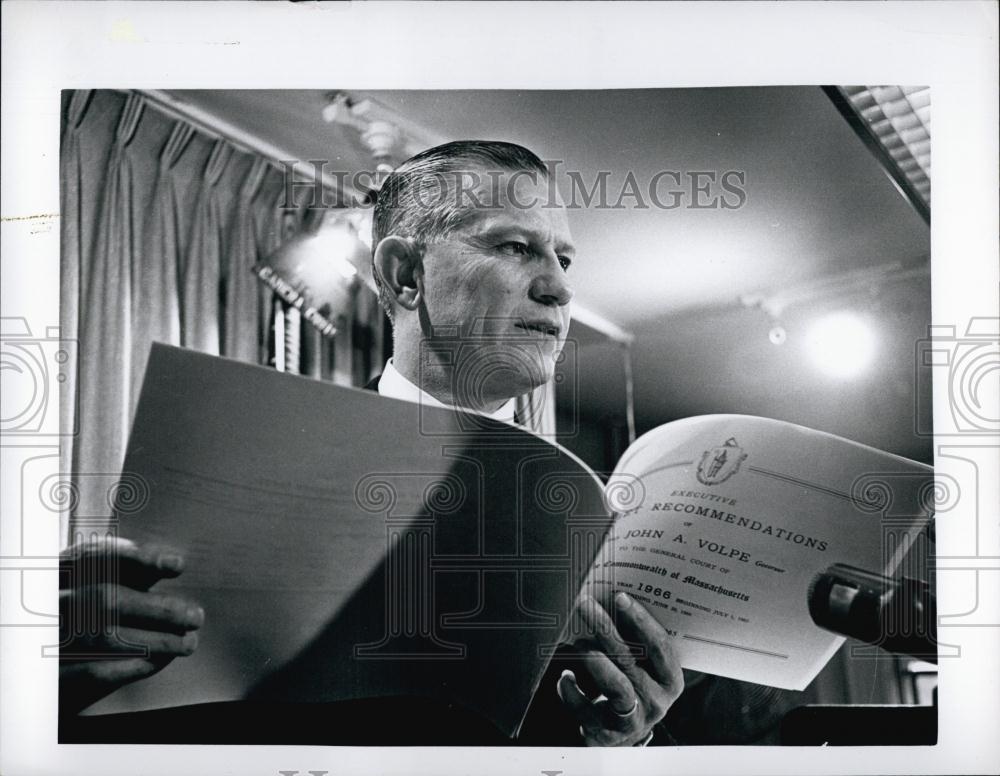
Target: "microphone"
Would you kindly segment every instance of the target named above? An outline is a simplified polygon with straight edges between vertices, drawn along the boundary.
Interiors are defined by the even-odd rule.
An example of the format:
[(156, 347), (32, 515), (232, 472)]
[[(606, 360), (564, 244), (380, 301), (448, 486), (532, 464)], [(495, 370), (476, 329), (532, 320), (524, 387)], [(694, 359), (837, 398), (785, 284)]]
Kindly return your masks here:
[(813, 621), (822, 628), (878, 646), (890, 652), (909, 655), (933, 663), (937, 663), (936, 620), (936, 600), (930, 585), (926, 582), (907, 577), (893, 578), (843, 564), (834, 564), (814, 578), (809, 587), (808, 606)]

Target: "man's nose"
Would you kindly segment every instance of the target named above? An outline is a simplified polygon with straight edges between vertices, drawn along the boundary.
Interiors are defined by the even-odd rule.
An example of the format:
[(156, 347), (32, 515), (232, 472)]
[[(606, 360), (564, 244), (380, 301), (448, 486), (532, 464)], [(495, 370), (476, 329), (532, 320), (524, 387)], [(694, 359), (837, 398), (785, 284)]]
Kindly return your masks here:
[(565, 272), (556, 258), (545, 260), (544, 265), (533, 279), (528, 294), (536, 301), (549, 306), (564, 306), (570, 302), (574, 294)]

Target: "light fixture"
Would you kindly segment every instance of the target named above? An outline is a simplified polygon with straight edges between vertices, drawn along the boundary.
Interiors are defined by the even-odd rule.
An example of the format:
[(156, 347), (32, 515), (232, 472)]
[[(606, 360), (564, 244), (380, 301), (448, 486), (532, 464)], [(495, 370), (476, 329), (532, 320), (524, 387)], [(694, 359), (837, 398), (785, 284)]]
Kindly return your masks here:
[(371, 155), (376, 164), (376, 174), (384, 176), (393, 170), (398, 160), (407, 158), (418, 150), (436, 143), (425, 144), (414, 138), (400, 126), (400, 118), (383, 106), (370, 99), (339, 91), (328, 96), (329, 102), (321, 111), (324, 121), (350, 127), (357, 131), (360, 139)]
[(321, 114), (324, 121), (352, 128), (357, 132), (361, 141), (372, 155), (378, 165), (384, 164), (393, 167), (396, 163), (430, 147), (439, 145), (453, 138), (441, 135), (413, 121), (404, 113), (389, 106), (385, 101), (362, 94), (340, 90), (328, 93)]
[(828, 308), (833, 304), (849, 304), (848, 300), (856, 299), (861, 304), (869, 303), (887, 289), (900, 283), (929, 278), (930, 269), (928, 256), (922, 256), (910, 261), (895, 261), (885, 264), (865, 267), (809, 280), (798, 284), (788, 284), (773, 290), (742, 294), (736, 299), (743, 308), (758, 310), (768, 318), (768, 340), (775, 346), (783, 346), (789, 337), (788, 327), (792, 328), (792, 338), (801, 339), (801, 330), (788, 321), (799, 319), (797, 311), (821, 306)]
[(825, 375), (839, 379), (849, 379), (862, 373), (871, 364), (877, 349), (876, 335), (870, 324), (863, 318), (852, 312), (842, 311), (828, 314), (812, 323), (802, 339), (810, 361)]

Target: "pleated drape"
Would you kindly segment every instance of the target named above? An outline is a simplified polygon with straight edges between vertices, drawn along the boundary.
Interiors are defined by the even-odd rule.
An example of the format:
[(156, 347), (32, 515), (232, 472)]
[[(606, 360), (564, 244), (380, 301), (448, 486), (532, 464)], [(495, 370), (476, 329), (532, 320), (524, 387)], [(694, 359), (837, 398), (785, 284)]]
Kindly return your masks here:
[[(60, 269), (60, 307), (61, 311), (60, 338), (67, 342), (77, 342), (79, 338), (80, 272), (83, 253), (80, 234), (82, 166), (80, 144), (80, 128), (93, 94), (91, 90), (73, 91), (68, 101), (61, 141), (60, 174), (61, 178), (60, 197), (61, 218), (60, 223), (61, 254)], [(60, 472), (71, 472), (73, 460), (73, 432), (77, 424), (77, 371), (75, 362), (63, 362), (60, 367), (60, 426), (64, 441), (60, 448)], [(64, 510), (60, 517), (61, 536), (69, 536), (69, 510)]]
[(178, 281), (182, 257), (180, 213), (175, 169), (194, 133), (193, 127), (183, 122), (176, 122), (158, 158), (157, 173), (152, 195), (152, 206), (147, 212), (144, 230), (145, 240), (135, 265), (133, 280), (136, 303), (134, 327), (132, 384), (133, 388), (133, 403), (137, 398), (150, 347), (154, 341), (175, 345), (181, 344), (180, 307), (178, 293)]
[(80, 418), (79, 432), (75, 439), (74, 462), (87, 458), (87, 476), (76, 470), (74, 483), (81, 515), (99, 515), (107, 511), (107, 480), (120, 470), (121, 458), (127, 439), (130, 417), (130, 383), (132, 356), (132, 290), (131, 275), (141, 237), (128, 147), (134, 136), (143, 110), (143, 99), (134, 93), (127, 98), (112, 140), (103, 194), (100, 198), (93, 249), (81, 257), (79, 292), (80, 300), (78, 367), (79, 393), (78, 410)]
[(248, 362), (255, 362), (259, 360), (260, 344), (258, 334), (260, 315), (260, 296), (252, 268), (258, 255), (258, 214), (254, 207), (254, 201), (263, 181), (267, 165), (263, 158), (256, 158), (240, 188), (237, 205), (227, 241), (229, 245), (225, 275), (225, 312), (223, 340), (224, 344), (223, 351), (226, 356)]
[(220, 351), (220, 278), (222, 263), (222, 220), (217, 185), (233, 150), (224, 140), (218, 140), (214, 145), (205, 168), (196, 206), (195, 221), (190, 245), (182, 272), (183, 280), (181, 305), (183, 326), (182, 340), (183, 346), (218, 355)]

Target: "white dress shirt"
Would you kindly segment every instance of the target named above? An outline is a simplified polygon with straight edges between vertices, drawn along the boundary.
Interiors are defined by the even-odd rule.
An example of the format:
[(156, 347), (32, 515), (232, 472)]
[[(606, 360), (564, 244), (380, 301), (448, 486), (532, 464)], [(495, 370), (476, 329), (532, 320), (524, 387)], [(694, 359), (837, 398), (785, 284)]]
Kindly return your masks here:
[(449, 409), (461, 409), (467, 412), (477, 412), (482, 415), (501, 422), (514, 423), (516, 401), (512, 398), (494, 412), (481, 412), (464, 408), (458, 408), (444, 404), (404, 377), (395, 367), (391, 358), (387, 362), (378, 383), (378, 393), (383, 396), (414, 402), (427, 406), (439, 407)]

